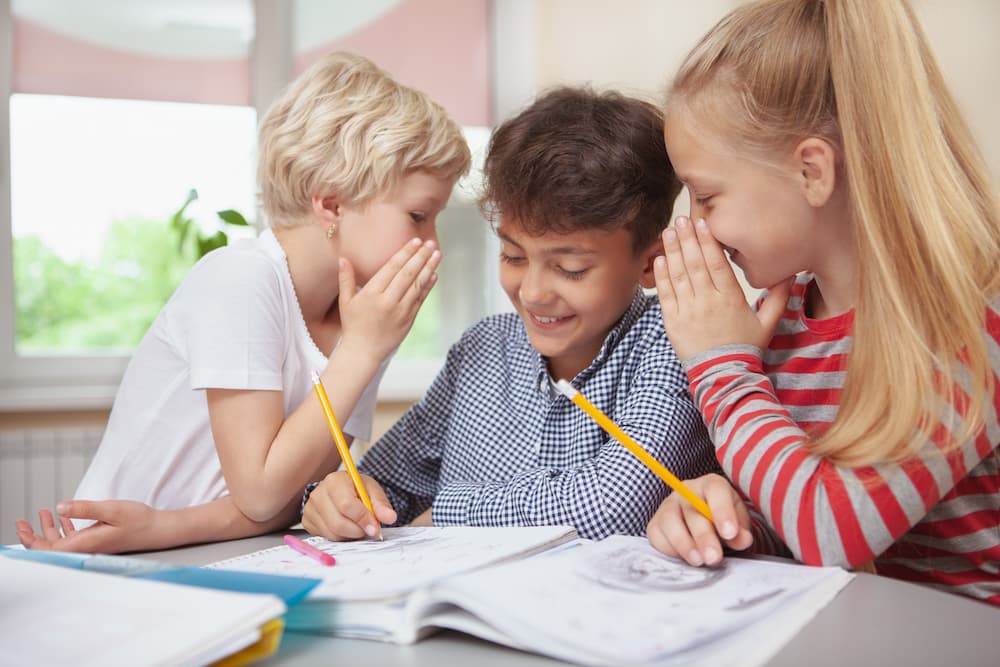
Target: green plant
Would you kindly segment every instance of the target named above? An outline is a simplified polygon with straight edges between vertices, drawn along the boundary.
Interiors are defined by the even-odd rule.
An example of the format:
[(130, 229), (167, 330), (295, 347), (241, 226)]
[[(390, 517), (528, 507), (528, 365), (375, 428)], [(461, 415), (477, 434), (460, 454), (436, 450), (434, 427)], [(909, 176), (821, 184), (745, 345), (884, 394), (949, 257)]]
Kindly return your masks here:
[[(205, 234), (192, 219), (186, 216), (186, 209), (190, 204), (198, 199), (198, 193), (196, 189), (191, 189), (181, 207), (174, 213), (169, 222), (171, 228), (177, 236), (177, 250), (181, 255), (185, 255), (185, 244), (189, 242), (189, 236), (193, 247), (194, 259), (198, 259), (213, 250), (228, 244), (228, 235), (221, 229), (212, 234)], [(236, 226), (249, 227), (250, 225), (241, 213), (232, 209), (228, 209), (216, 212), (217, 217), (225, 224)]]

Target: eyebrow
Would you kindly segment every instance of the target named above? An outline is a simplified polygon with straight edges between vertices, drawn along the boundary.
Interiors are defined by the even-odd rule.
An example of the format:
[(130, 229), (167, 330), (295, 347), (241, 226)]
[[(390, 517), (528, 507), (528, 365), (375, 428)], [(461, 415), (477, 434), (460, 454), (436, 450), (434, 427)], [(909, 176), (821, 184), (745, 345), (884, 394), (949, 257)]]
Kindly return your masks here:
[[(548, 256), (555, 255), (592, 255), (597, 254), (596, 250), (589, 249), (576, 246), (555, 246), (557, 247), (544, 248), (541, 253)], [(523, 250), (522, 246), (504, 233), (498, 231), (497, 235), (503, 241), (511, 244)]]

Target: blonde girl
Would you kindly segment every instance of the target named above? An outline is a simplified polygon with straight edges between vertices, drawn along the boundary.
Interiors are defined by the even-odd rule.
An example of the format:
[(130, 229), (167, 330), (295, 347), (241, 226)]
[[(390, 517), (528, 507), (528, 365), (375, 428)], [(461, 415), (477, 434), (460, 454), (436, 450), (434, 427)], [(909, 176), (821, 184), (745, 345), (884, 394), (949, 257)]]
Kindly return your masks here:
[[(335, 470), (340, 463), (310, 382), (311, 371), (319, 371), (347, 435), (368, 440), (377, 387), (384, 365), (410, 328), (419, 307), (435, 281), (441, 255), (436, 246), (435, 218), (447, 203), (453, 184), (469, 168), (470, 154), (457, 123), (424, 94), (400, 84), (366, 58), (343, 52), (328, 54), (301, 75), (271, 107), (260, 125), (258, 179), (268, 227), (259, 237), (210, 252), (190, 271), (137, 348), (119, 388), (106, 433), (73, 501), (57, 505), (63, 537), (47, 509), (40, 513), (42, 535), (36, 535), (28, 522), (18, 522), (18, 537), (26, 547), (110, 552), (164, 548), (185, 543), (231, 539), (270, 531), (297, 522), (303, 486)], [(77, 531), (70, 518), (97, 522)]]
[[(723, 547), (775, 551), (784, 543), (803, 562), (856, 567), (874, 559), (879, 572), (1000, 604), (1000, 469), (997, 376), (1000, 371), (1000, 212), (986, 168), (947, 88), (911, 8), (901, 0), (766, 0), (738, 8), (711, 30), (691, 52), (672, 84), (666, 109), (665, 138), (672, 165), (691, 193), (691, 214), (663, 234), (665, 254), (655, 265), (666, 330), (687, 370), (691, 387), (729, 480), (713, 475), (691, 481), (713, 510), (714, 526), (673, 495), (664, 502), (647, 528), (652, 545), (696, 565), (718, 563)], [(726, 255), (755, 287), (769, 289), (756, 311), (747, 306)]]

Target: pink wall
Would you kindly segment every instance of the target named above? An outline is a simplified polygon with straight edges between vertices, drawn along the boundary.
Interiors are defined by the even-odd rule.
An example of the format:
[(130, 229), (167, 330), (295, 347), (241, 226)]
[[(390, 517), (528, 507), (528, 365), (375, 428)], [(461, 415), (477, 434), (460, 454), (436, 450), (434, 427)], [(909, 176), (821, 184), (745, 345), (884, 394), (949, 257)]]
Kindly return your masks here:
[(15, 18), (13, 29), (13, 91), (23, 93), (137, 99), (239, 105), (249, 105), (249, 58), (224, 60), (185, 60), (144, 56), (104, 47), (60, 34), (22, 19)]
[(488, 4), (486, 0), (405, 0), (397, 6), (360, 30), (308, 52), (298, 54), (295, 63), (296, 74), (323, 55), (332, 50), (354, 51), (370, 58), (402, 82), (425, 92), (442, 105), (463, 125), (490, 126), (490, 81)]
[[(343, 49), (366, 55), (406, 84), (427, 92), (463, 125), (490, 125), (490, 92), (488, 0), (405, 0), (368, 25), (313, 50), (297, 54), (295, 65), (296, 75), (327, 51)], [(14, 21), (13, 92), (240, 105), (250, 105), (249, 59), (181, 59), (140, 55), (76, 39), (16, 17)]]

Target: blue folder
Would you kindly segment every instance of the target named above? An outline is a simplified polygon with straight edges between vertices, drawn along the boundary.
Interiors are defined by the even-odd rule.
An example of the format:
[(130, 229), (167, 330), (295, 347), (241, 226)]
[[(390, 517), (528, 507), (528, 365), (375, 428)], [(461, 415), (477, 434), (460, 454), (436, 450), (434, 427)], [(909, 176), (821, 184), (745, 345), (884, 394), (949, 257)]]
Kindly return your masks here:
[(301, 600), (320, 583), (320, 579), (218, 569), (181, 566), (150, 560), (99, 554), (85, 554), (8, 548), (0, 545), (0, 555), (13, 558), (71, 568), (193, 586), (239, 592), (272, 594), (282, 599), (289, 608)]

